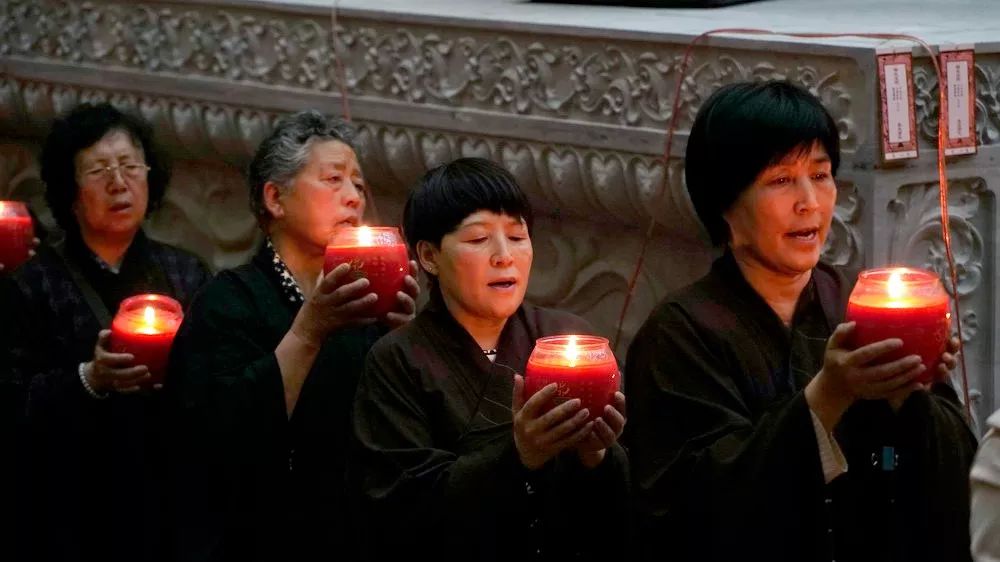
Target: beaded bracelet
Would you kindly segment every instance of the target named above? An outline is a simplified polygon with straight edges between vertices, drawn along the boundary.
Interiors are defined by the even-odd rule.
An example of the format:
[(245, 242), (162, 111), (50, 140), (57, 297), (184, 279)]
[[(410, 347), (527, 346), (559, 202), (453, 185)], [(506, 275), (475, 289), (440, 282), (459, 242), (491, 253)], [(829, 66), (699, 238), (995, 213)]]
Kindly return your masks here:
[(87, 393), (92, 397), (96, 399), (108, 399), (109, 393), (102, 394), (97, 392), (88, 381), (86, 374), (86, 367), (87, 363), (80, 363), (78, 369), (78, 374), (82, 384)]

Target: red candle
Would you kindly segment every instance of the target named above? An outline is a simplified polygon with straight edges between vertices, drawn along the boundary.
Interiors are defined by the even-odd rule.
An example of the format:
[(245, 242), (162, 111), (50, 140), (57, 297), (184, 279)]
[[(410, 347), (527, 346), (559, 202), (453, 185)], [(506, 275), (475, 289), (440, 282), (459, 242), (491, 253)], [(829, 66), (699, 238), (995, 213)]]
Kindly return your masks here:
[(605, 406), (613, 403), (614, 394), (619, 388), (620, 375), (617, 362), (605, 338), (585, 335), (566, 335), (539, 338), (528, 360), (525, 372), (525, 394), (528, 398), (552, 382), (558, 385), (555, 405), (577, 397), (582, 401), (582, 408), (589, 410), (591, 420), (603, 414)]
[(409, 262), (408, 253), (397, 228), (360, 226), (339, 228), (326, 248), (324, 267), (324, 274), (328, 273), (344, 262), (351, 265), (353, 279), (366, 278), (370, 281), (369, 290), (377, 295), (378, 299), (372, 308), (371, 316), (381, 318), (400, 307), (396, 293), (403, 290), (405, 278), (409, 271)]
[(0, 261), (5, 271), (9, 271), (19, 266), (28, 260), (33, 244), (34, 233), (33, 222), (24, 203), (15, 201), (0, 201)]
[(903, 348), (880, 357), (878, 362), (888, 362), (909, 355), (920, 355), (926, 368), (919, 380), (924, 383), (932, 382), (942, 353), (946, 350), (950, 329), (949, 299), (937, 276), (930, 271), (902, 267), (867, 270), (861, 273), (849, 299), (846, 320), (856, 322), (851, 344), (858, 347), (891, 338), (903, 339)]
[(112, 322), (110, 347), (112, 352), (134, 354), (134, 365), (146, 365), (151, 375), (150, 384), (162, 383), (165, 375), (170, 350), (177, 331), (183, 319), (182, 306), (175, 300), (166, 296), (154, 294), (146, 294), (130, 297), (122, 302), (116, 315)]

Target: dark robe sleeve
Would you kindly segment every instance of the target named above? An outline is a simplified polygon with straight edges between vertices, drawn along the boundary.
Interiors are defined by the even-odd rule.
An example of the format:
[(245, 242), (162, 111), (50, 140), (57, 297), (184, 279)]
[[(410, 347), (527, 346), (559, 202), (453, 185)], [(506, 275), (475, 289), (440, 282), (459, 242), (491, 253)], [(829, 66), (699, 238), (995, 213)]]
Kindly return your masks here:
[(936, 383), (930, 392), (914, 392), (899, 411), (896, 424), (900, 451), (899, 486), (907, 494), (899, 500), (907, 504), (910, 520), (906, 522), (907, 530), (930, 539), (921, 542), (921, 551), (908, 557), (912, 560), (947, 560), (959, 562), (970, 560), (970, 502), (969, 475), (977, 448), (977, 441), (966, 423), (962, 407), (954, 390), (948, 383)]
[[(623, 449), (615, 445), (598, 468), (587, 470), (574, 458), (560, 457), (537, 471), (527, 471), (520, 462), (509, 423), (488, 431), (491, 435), (462, 453), (446, 449), (435, 439), (435, 428), (448, 409), (447, 398), (426, 389), (418, 371), (412, 367), (402, 347), (383, 341), (371, 351), (355, 402), (354, 433), (356, 442), (350, 467), (351, 480), (360, 492), (366, 520), (378, 523), (365, 537), (369, 550), (381, 556), (406, 553), (408, 548), (426, 549), (430, 543), (447, 558), (462, 553), (470, 559), (492, 559), (497, 553), (488, 551), (493, 541), (501, 543), (500, 549), (517, 551), (517, 544), (544, 544), (548, 550), (574, 549), (578, 559), (589, 559), (599, 552), (620, 553), (621, 535), (627, 512), (627, 463)], [(484, 552), (468, 552), (468, 547)]]
[[(255, 447), (266, 449), (287, 421), (281, 375), (273, 347), (265, 345), (267, 329), (247, 288), (231, 273), (222, 273), (196, 297), (175, 340), (171, 355), (169, 377), (165, 383), (175, 417), (174, 462), (176, 545), (178, 559), (192, 562), (228, 559), (234, 554), (224, 550), (224, 539), (227, 529), (242, 527), (238, 517), (249, 516), (238, 508), (241, 504), (237, 490), (247, 491), (248, 484), (239, 481), (246, 476), (233, 468), (249, 460)], [(251, 537), (244, 537), (248, 548), (252, 543)]]
[(688, 317), (679, 306), (666, 305), (656, 310), (632, 343), (627, 359), (625, 377), (630, 416), (625, 442), (629, 451), (636, 513), (636, 559), (664, 559), (672, 551), (678, 560), (725, 559), (744, 545), (770, 540), (766, 533), (781, 535), (781, 540), (774, 540), (772, 552), (781, 560), (782, 550), (805, 551), (825, 538), (817, 535), (819, 508), (823, 505), (824, 481), (811, 414), (801, 391), (753, 419), (734, 380), (746, 369), (730, 345)]
[(447, 550), (447, 537), (464, 529), (472, 529), (498, 512), (511, 517), (527, 517), (515, 508), (525, 504), (528, 473), (521, 465), (510, 432), (489, 440), (471, 452), (461, 455), (435, 446), (432, 428), (436, 414), (430, 396), (422, 390), (418, 374), (411, 371), (400, 347), (385, 344), (385, 339), (371, 351), (356, 397), (353, 424), (356, 443), (349, 469), (362, 494), (362, 504), (370, 521), (378, 521), (381, 528), (370, 534), (366, 540), (382, 542), (366, 546), (381, 553), (401, 553), (407, 544), (427, 543), (419, 535), (435, 528), (441, 534), (433, 539), (443, 539), (442, 549)]

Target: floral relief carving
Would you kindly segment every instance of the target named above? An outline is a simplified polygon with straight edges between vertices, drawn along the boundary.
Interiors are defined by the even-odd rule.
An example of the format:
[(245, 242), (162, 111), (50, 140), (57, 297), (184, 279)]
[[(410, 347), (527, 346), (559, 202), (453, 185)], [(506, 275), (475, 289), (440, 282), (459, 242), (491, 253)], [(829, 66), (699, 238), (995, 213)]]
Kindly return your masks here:
[[(976, 59), (975, 70), (976, 92), (976, 137), (979, 145), (991, 145), (1000, 142), (1000, 62), (992, 58), (980, 57)], [(939, 104), (938, 82), (933, 67), (926, 65), (915, 66), (913, 76), (918, 127), (922, 138), (931, 143), (937, 143)]]
[[(60, 0), (11, 0), (0, 7), (0, 33), (13, 39), (0, 44), (0, 55), (15, 55), (71, 62), (334, 92), (339, 89), (334, 61), (338, 56), (344, 63), (348, 91), (351, 95), (400, 101), (554, 117), (585, 118), (592, 121), (622, 125), (662, 128), (670, 117), (683, 46), (630, 42), (608, 45), (602, 42), (410, 25), (403, 27), (373, 20), (344, 19), (333, 34), (326, 18), (241, 8), (180, 7), (166, 3), (80, 2)], [(700, 51), (682, 85), (679, 130), (686, 130), (706, 97), (720, 85), (739, 80), (787, 79), (808, 89), (825, 101), (836, 119), (847, 149), (858, 144), (855, 111), (847, 83), (860, 79), (854, 62), (843, 58), (804, 63), (795, 56), (775, 53), (737, 52), (700, 56), (714, 51)]]
[(834, 266), (848, 270), (857, 270), (863, 265), (864, 261), (863, 243), (859, 229), (863, 209), (862, 200), (856, 187), (851, 183), (838, 182), (838, 189), (836, 206), (830, 230), (822, 256), (824, 262)]
[[(937, 272), (950, 293), (963, 298), (972, 295), (982, 283), (984, 262), (987, 252), (981, 230), (975, 222), (986, 220), (992, 223), (988, 210), (992, 208), (994, 196), (982, 178), (965, 178), (950, 181), (949, 212), (952, 245), (958, 276), (957, 294), (950, 279), (944, 244), (941, 237), (938, 186), (936, 182), (905, 185), (900, 188), (896, 198), (890, 201), (888, 210), (894, 218), (895, 225), (890, 246), (890, 262), (914, 264)], [(992, 232), (992, 228), (986, 228), (985, 232)]]

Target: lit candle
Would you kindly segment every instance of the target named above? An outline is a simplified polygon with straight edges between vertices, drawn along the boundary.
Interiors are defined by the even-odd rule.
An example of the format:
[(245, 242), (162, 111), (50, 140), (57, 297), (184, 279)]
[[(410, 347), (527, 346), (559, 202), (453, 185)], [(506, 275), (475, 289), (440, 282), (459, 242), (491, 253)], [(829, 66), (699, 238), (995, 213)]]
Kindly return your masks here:
[(615, 392), (619, 389), (620, 376), (617, 362), (605, 338), (585, 335), (566, 335), (539, 338), (525, 366), (525, 394), (528, 398), (552, 382), (557, 384), (556, 404), (578, 397), (582, 402), (582, 408), (588, 409), (591, 419), (603, 414), (605, 406), (612, 404)]
[(28, 260), (32, 247), (34, 235), (33, 221), (24, 203), (16, 201), (0, 201), (0, 261), (5, 271), (10, 271)]
[(930, 271), (903, 267), (874, 269), (862, 272), (848, 302), (846, 320), (856, 322), (852, 340), (853, 347), (858, 347), (891, 338), (900, 338), (903, 342), (903, 348), (879, 358), (878, 362), (887, 362), (909, 355), (920, 355), (926, 368), (919, 380), (925, 383), (932, 381), (942, 353), (946, 350), (950, 329), (949, 299), (937, 275)]
[(398, 308), (397, 292), (404, 290), (405, 277), (409, 272), (409, 261), (407, 249), (397, 228), (360, 226), (339, 228), (325, 249), (324, 274), (328, 273), (344, 262), (351, 265), (353, 279), (366, 278), (370, 281), (369, 290), (378, 296), (378, 301), (372, 306), (371, 316), (381, 318)]
[(183, 319), (182, 307), (177, 301), (167, 296), (152, 294), (132, 296), (122, 302), (111, 326), (111, 351), (117, 353), (129, 353), (135, 355), (134, 365), (145, 365), (149, 370), (151, 377), (150, 384), (162, 383), (165, 375), (170, 350), (177, 331)]

